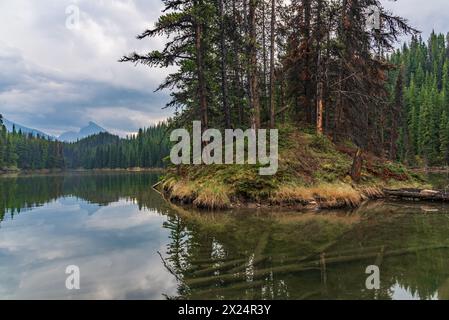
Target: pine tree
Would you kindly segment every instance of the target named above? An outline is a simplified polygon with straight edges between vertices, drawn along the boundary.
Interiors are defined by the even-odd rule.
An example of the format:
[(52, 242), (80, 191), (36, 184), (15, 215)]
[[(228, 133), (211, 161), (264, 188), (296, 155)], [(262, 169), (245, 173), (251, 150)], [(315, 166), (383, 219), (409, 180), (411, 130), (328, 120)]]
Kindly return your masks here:
[(445, 110), (441, 116), (441, 118), (439, 128), (439, 137), (440, 149), (441, 159), (443, 164), (448, 165), (449, 163), (449, 121), (448, 114)]
[(0, 169), (2, 169), (5, 165), (5, 161), (6, 145), (6, 141), (7, 135), (5, 126), (3, 124), (3, 117), (0, 113)]
[(212, 29), (212, 18), (217, 16), (215, 3), (210, 0), (180, 1), (176, 0), (164, 0), (166, 13), (159, 18), (154, 28), (145, 31), (136, 38), (141, 39), (163, 35), (172, 37), (166, 44), (162, 51), (153, 51), (145, 55), (134, 53), (124, 57), (119, 61), (143, 64), (152, 67), (167, 67), (175, 65), (179, 66), (178, 71), (169, 75), (163, 83), (159, 86), (158, 90), (167, 89), (172, 89), (172, 100), (166, 105), (178, 108), (186, 108), (192, 112), (194, 119), (201, 120), (202, 128), (206, 129), (209, 125), (209, 104), (212, 97), (208, 84), (214, 77), (208, 73), (212, 70), (207, 67), (211, 61), (210, 52)]

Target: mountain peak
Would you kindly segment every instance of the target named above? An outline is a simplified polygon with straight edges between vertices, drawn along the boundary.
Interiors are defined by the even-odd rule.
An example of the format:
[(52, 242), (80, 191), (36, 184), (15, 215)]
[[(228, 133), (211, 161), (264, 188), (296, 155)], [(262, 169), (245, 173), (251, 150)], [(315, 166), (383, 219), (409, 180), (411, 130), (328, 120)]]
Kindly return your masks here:
[(8, 131), (9, 132), (13, 132), (14, 129), (17, 132), (21, 132), (25, 134), (31, 134), (34, 136), (38, 136), (49, 139), (54, 139), (54, 137), (36, 129), (30, 128), (11, 121), (5, 118), (3, 118), (3, 123)]
[(107, 132), (107, 130), (106, 130), (95, 123), (91, 121), (89, 121), (88, 125), (84, 127), (83, 127), (77, 132), (72, 131), (66, 132), (60, 135), (58, 139), (61, 141), (70, 142), (74, 142), (78, 140), (80, 140), (89, 136), (97, 134), (103, 132)]

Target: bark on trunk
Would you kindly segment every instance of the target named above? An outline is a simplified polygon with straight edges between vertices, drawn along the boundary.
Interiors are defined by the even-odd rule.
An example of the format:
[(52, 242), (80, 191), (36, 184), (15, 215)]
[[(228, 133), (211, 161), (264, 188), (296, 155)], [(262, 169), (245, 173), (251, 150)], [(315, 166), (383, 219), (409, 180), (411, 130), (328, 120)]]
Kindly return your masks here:
[(310, 49), (310, 42), (311, 8), (311, 0), (304, 0), (303, 3), (302, 35), (302, 42), (301, 46), (303, 62), (302, 79), (304, 82), (304, 87), (302, 103), (306, 115), (306, 119), (308, 123), (312, 124), (313, 117), (313, 113), (311, 105), (312, 86), (311, 79), (311, 73), (310, 66), (311, 68)]
[(317, 133), (319, 134), (323, 134), (323, 115), (324, 111), (323, 96), (323, 84), (320, 80), (317, 85), (317, 100), (316, 123)]
[(249, 0), (249, 46), (248, 50), (249, 60), (249, 82), (250, 100), (252, 112), (252, 126), (255, 130), (260, 128), (260, 106), (259, 87), (258, 80), (257, 67), (256, 28), (256, 9), (258, 4), (258, 0)]
[(270, 127), (273, 128), (275, 127), (275, 67), (274, 63), (275, 45), (275, 34), (276, 12), (275, 13), (276, 5), (276, 0), (271, 0), (271, 18), (270, 51)]
[[(196, 57), (197, 67), (198, 85), (200, 108), (200, 113), (202, 129), (203, 131), (207, 129), (208, 125), (208, 111), (206, 87), (204, 69), (204, 60), (203, 35), (203, 26), (200, 22), (196, 21), (195, 30), (195, 47), (197, 55)], [(201, 1), (198, 2), (200, 5)]]
[(224, 7), (224, 0), (219, 0), (220, 19), (221, 35), (220, 33), (221, 49), (221, 67), (222, 85), (221, 83), (222, 89), (222, 102), (224, 114), (224, 123), (226, 128), (229, 129), (231, 128), (231, 119), (228, 101), (228, 94), (227, 71), (227, 65), (226, 61), (227, 57), (227, 52), (225, 34), (225, 23), (224, 18), (225, 20)]

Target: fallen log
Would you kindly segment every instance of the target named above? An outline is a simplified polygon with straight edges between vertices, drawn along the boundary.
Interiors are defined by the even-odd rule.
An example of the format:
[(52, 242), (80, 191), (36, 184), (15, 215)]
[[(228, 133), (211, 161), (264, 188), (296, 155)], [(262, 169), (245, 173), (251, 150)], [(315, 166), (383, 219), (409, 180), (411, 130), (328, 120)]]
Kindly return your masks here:
[(449, 192), (440, 190), (413, 189), (383, 189), (384, 194), (387, 196), (397, 198), (417, 200), (432, 201), (440, 201), (444, 202), (449, 201)]
[[(358, 255), (368, 253), (377, 253), (384, 246), (378, 245), (379, 246), (362, 247), (340, 251), (323, 251), (326, 255), (326, 259), (331, 258), (350, 255)], [(291, 257), (285, 256), (281, 257), (273, 256), (272, 260), (276, 261), (279, 260), (283, 263), (301, 263), (314, 260), (318, 254), (313, 254), (315, 255), (310, 255), (302, 257)]]
[(238, 259), (236, 260), (229, 261), (222, 263), (220, 263), (216, 265), (213, 265), (204, 269), (198, 270), (192, 273), (196, 276), (201, 276), (209, 274), (218, 271), (225, 271), (229, 269), (235, 268), (236, 266), (246, 262), (246, 259)]
[(307, 293), (306, 293), (301, 296), (300, 296), (298, 300), (305, 300), (312, 299), (310, 298), (317, 296), (319, 296), (323, 293), (320, 291), (315, 291)]
[(229, 270), (230, 273), (234, 273), (244, 271), (251, 266), (254, 267), (266, 261), (268, 258), (267, 256), (263, 256), (261, 257), (256, 259), (256, 258), (251, 259), (251, 261), (249, 262), (244, 263), (246, 264), (241, 265)]
[[(438, 245), (406, 248), (402, 249), (388, 250), (383, 249), (380, 254), (377, 252), (361, 254), (362, 255), (346, 256), (337, 257), (326, 259), (326, 265), (352, 262), (374, 258), (380, 263), (386, 257), (398, 256), (415, 253), (421, 251), (433, 250), (442, 249), (448, 249), (449, 245), (444, 244)], [(306, 268), (321, 267), (321, 259), (309, 262), (303, 264), (303, 267)]]
[[(322, 261), (321, 259), (301, 264), (296, 264), (280, 266), (257, 270), (252, 275), (252, 280), (258, 280), (263, 279), (272, 274), (277, 274), (277, 275), (309, 272), (315, 270), (321, 271)], [(185, 279), (185, 284), (190, 287), (200, 287), (215, 284), (218, 282), (222, 284), (243, 281), (247, 280), (247, 275), (244, 273), (238, 273), (236, 274), (224, 274), (216, 276), (212, 276), (201, 278), (195, 278)], [(382, 250), (381, 252), (382, 260), (387, 257), (400, 256), (424, 251), (442, 249), (449, 249), (449, 245), (445, 244), (438, 245), (406, 248), (393, 250)], [(326, 265), (332, 265), (366, 260), (373, 258), (377, 259), (380, 264), (379, 252), (375, 252), (352, 256), (345, 256), (326, 259)]]
[(265, 283), (264, 279), (259, 281), (241, 282), (243, 283), (232, 284), (228, 286), (220, 287), (215, 287), (207, 289), (199, 290), (194, 290), (185, 296), (184, 298), (187, 298), (197, 300), (208, 300), (215, 299), (226, 294), (231, 294), (236, 292), (240, 294), (241, 289), (242, 290), (255, 289), (259, 289), (263, 287)]
[[(237, 273), (235, 274), (224, 274), (216, 276), (212, 276), (200, 278), (195, 278), (185, 279), (184, 281), (187, 286), (191, 288), (194, 287), (199, 287), (206, 286), (218, 283), (231, 283), (236, 282), (247, 281), (248, 275), (245, 273)], [(267, 277), (273, 273), (278, 274), (294, 273), (301, 272), (305, 272), (313, 270), (319, 270), (319, 268), (313, 267), (304, 267), (301, 265), (288, 265), (256, 270), (251, 276), (253, 280), (259, 280), (263, 279)]]
[(209, 258), (195, 259), (190, 261), (190, 262), (192, 265), (201, 266), (206, 266), (206, 267), (214, 265), (217, 263), (221, 263), (239, 260), (246, 261), (246, 259), (244, 258), (229, 257), (225, 257), (223, 258)]
[(253, 266), (253, 267), (263, 262), (267, 259), (267, 256), (262, 255), (268, 243), (269, 236), (269, 232), (265, 232), (261, 237), (255, 249), (254, 254), (250, 260), (246, 263), (242, 265), (236, 267), (230, 270), (230, 273), (234, 273), (246, 270), (248, 267)]

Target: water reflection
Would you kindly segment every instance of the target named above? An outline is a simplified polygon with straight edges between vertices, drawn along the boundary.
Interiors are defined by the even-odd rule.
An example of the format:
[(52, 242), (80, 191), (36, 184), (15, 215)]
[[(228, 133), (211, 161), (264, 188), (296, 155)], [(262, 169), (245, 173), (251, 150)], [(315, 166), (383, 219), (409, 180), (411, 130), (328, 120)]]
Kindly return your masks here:
[[(166, 219), (162, 213), (166, 212), (163, 202), (158, 195), (147, 191), (148, 187), (158, 178), (153, 175), (134, 175), (115, 175), (32, 177), (9, 179), (0, 179), (1, 191), (0, 202), (3, 208), (4, 218), (0, 225), (0, 298), (7, 299), (17, 298), (30, 299), (44, 298), (49, 299), (164, 299), (164, 292), (176, 294), (176, 280), (163, 266), (156, 251), (163, 251), (168, 243), (168, 232), (161, 227)], [(70, 291), (65, 288), (65, 268), (72, 264), (79, 265), (81, 272), (81, 291)]]
[[(448, 299), (449, 269), (449, 245), (447, 234), (449, 227), (448, 207), (444, 205), (391, 203), (377, 203), (368, 204), (353, 212), (298, 213), (264, 212), (255, 213), (241, 211), (215, 214), (186, 210), (173, 206), (177, 214), (169, 219), (173, 248), (168, 251), (174, 271), (178, 273), (178, 278), (183, 279), (180, 294), (182, 298), (197, 299), (414, 299)], [(381, 267), (381, 290), (367, 290), (365, 286), (366, 276), (365, 272), (366, 266), (375, 264)], [(438, 213), (429, 215), (429, 208)]]
[[(0, 298), (127, 299), (422, 299), (449, 299), (449, 207), (443, 204), (387, 202), (371, 202), (354, 211), (296, 213), (270, 210), (236, 210), (225, 212), (201, 212), (169, 204), (149, 187), (159, 178), (153, 174), (132, 174), (62, 175), (0, 179)], [(65, 267), (72, 263), (81, 268), (81, 291), (65, 290)], [(373, 263), (380, 266), (380, 290), (367, 290), (365, 268)]]

